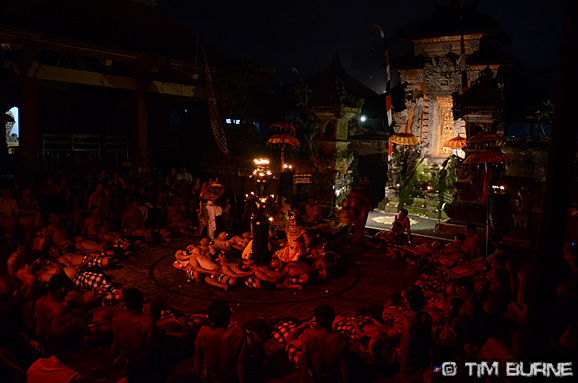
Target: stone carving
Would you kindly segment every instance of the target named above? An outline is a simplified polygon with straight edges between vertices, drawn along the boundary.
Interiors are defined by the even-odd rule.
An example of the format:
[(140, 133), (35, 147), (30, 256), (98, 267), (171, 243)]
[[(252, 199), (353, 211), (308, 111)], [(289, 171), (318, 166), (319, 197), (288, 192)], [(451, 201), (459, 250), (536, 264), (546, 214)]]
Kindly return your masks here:
[(452, 45), (451, 42), (444, 42), (442, 45), (442, 51), (445, 55), (446, 54), (450, 53), (452, 49)]
[(455, 60), (446, 56), (438, 58), (433, 58), (424, 65), (424, 77), (425, 81), (428, 85), (428, 93), (431, 99), (440, 96), (449, 96), (455, 92), (460, 92), (461, 88), (460, 72), (459, 63)]

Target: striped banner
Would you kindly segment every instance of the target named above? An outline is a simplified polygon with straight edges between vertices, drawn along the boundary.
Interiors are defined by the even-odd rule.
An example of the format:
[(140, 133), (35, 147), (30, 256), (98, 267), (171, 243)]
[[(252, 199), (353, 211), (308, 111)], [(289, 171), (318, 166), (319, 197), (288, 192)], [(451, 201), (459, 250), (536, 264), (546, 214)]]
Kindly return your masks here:
[(227, 140), (224, 128), (224, 119), (221, 117), (217, 101), (217, 97), (213, 82), (211, 73), (205, 51), (204, 45), (201, 42), (201, 45), (205, 61), (207, 98), (210, 120), (213, 133), (216, 141), (220, 149), (224, 155), (228, 155), (228, 149)]

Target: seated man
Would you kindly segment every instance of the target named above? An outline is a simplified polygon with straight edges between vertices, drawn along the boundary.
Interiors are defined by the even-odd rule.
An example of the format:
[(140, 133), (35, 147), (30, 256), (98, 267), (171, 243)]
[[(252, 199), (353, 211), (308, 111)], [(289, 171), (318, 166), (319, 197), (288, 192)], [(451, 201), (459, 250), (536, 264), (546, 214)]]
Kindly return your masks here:
[(357, 315), (350, 318), (344, 318), (337, 320), (333, 326), (335, 330), (348, 336), (351, 341), (358, 341), (363, 349), (368, 352), (370, 356), (369, 361), (376, 362), (392, 363), (395, 355), (395, 350), (399, 341), (401, 332), (401, 325), (397, 323), (389, 324), (382, 324), (372, 317), (365, 315)]
[(82, 236), (91, 240), (97, 240), (98, 234), (97, 226), (102, 225), (106, 225), (106, 223), (101, 216), (99, 206), (92, 206), (90, 209), (90, 215), (84, 219), (82, 227)]
[(35, 335), (39, 337), (44, 337), (48, 328), (59, 317), (68, 312), (63, 302), (67, 292), (67, 288), (70, 284), (70, 279), (64, 275), (60, 274), (55, 274), (50, 279), (48, 283), (48, 294), (39, 298), (36, 302), (34, 309), (34, 316), (36, 320), (36, 324)]
[[(366, 243), (369, 246), (379, 248), (385, 242), (386, 244), (391, 243), (400, 243), (401, 241), (402, 229), (402, 225), (398, 222), (393, 222), (389, 230), (383, 230), (375, 234), (372, 239), (367, 240)], [(378, 239), (380, 241), (374, 241)]]
[(215, 300), (207, 309), (208, 318), (211, 323), (200, 328), (195, 341), (195, 351), (193, 365), (193, 373), (204, 381), (226, 382), (230, 381), (245, 382), (245, 352), (247, 340), (245, 332), (240, 324), (229, 328), (231, 314), (231, 310), (225, 302)]
[(50, 240), (47, 242), (52, 242), (52, 245), (59, 249), (60, 253), (72, 253), (76, 251), (73, 241), (68, 237), (66, 233), (66, 229), (62, 221), (61, 215), (54, 213), (49, 213), (49, 224), (46, 228), (45, 238)]
[(475, 258), (481, 256), (481, 249), (480, 251), (481, 240), (479, 236), (476, 232), (476, 225), (472, 223), (467, 223), (465, 229), (465, 238), (463, 242), (462, 249), (466, 254), (468, 258)]
[(402, 209), (395, 215), (394, 222), (399, 222), (401, 226), (401, 230), (400, 235), (407, 231), (407, 239), (410, 244), (412, 241), (410, 226), (410, 220), (408, 216), (408, 212), (406, 209)]
[(463, 249), (463, 244), (466, 237), (462, 234), (458, 234), (454, 237), (454, 241), (450, 244), (447, 245), (442, 248), (438, 248), (436, 252), (436, 261), (440, 264), (448, 267), (452, 267), (463, 260), (465, 256), (465, 253)]
[(156, 329), (154, 319), (151, 314), (143, 314), (144, 297), (138, 288), (128, 288), (123, 291), (123, 299), (126, 311), (117, 312), (112, 321), (113, 331), (113, 340), (105, 366), (108, 371), (119, 352), (128, 362), (127, 369), (127, 377), (129, 381), (152, 382), (163, 382), (168, 376), (168, 368), (162, 362), (160, 355), (156, 355), (153, 340)]
[(185, 212), (181, 210), (178, 210), (173, 214), (169, 216), (168, 228), (171, 232), (185, 235), (185, 238), (188, 238), (197, 234), (197, 231), (192, 222), (192, 221), (185, 216)]
[(44, 382), (88, 382), (94, 380), (88, 376), (86, 376), (73, 368), (81, 364), (77, 354), (81, 351), (83, 344), (83, 340), (86, 330), (86, 326), (81, 319), (70, 314), (67, 314), (55, 322), (48, 330), (46, 336), (46, 343), (53, 356), (45, 358), (40, 358), (30, 366), (26, 373), (26, 381), (31, 383)]
[(133, 241), (138, 239), (142, 242), (148, 242), (153, 241), (162, 242), (160, 241), (168, 242), (171, 240), (167, 237), (171, 234), (165, 230), (158, 231), (150, 229), (145, 226), (145, 219), (139, 207), (139, 200), (135, 198), (131, 201), (129, 208), (124, 213), (121, 225), (121, 230), (125, 236), (129, 236), (133, 237)]
[(383, 230), (377, 233), (371, 238), (363, 240), (363, 244), (367, 246), (380, 249), (386, 252), (390, 256), (394, 258), (398, 256), (398, 252), (401, 248), (401, 236), (403, 233), (402, 229), (402, 225), (398, 222), (393, 222), (391, 226), (389, 231)]
[(288, 337), (288, 350), (300, 351), (300, 356), (295, 357), (299, 362), (299, 370), (300, 382), (305, 383), (309, 375), (314, 382), (332, 382), (347, 381), (347, 373), (345, 361), (345, 354), (349, 346), (349, 342), (347, 336), (332, 330), (332, 326), (335, 319), (335, 314), (333, 308), (326, 305), (322, 305), (317, 307), (314, 311), (314, 316), (317, 326), (308, 328), (307, 324), (303, 327), (303, 331), (295, 340), (296, 331)]

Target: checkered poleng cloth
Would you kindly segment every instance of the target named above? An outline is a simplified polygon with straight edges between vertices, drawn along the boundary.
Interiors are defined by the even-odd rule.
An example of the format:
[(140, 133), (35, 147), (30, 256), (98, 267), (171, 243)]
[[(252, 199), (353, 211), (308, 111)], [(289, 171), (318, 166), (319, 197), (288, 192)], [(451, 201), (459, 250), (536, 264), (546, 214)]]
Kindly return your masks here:
[(245, 280), (245, 285), (252, 288), (260, 288), (259, 281), (255, 276), (251, 276)]
[(301, 354), (301, 349), (297, 348), (294, 344), (289, 344), (285, 347), (285, 351), (287, 356), (289, 360), (294, 366), (295, 368), (299, 368), (299, 362)]
[[(355, 331), (354, 327), (350, 320), (344, 318), (338, 321), (333, 324), (333, 329), (338, 332), (345, 334), (351, 341), (358, 341), (359, 338)], [(362, 330), (365, 324), (372, 323), (370, 318), (366, 316), (361, 316), (356, 319), (359, 325)]]
[(335, 331), (345, 334), (351, 341), (356, 341), (357, 339), (355, 331), (353, 325), (346, 319), (342, 319), (334, 323), (333, 327)]
[(173, 268), (178, 271), (185, 271), (187, 266), (188, 266), (188, 262), (178, 261), (180, 260), (175, 260), (173, 263)]
[(103, 299), (102, 304), (105, 306), (113, 306), (122, 302), (122, 295), (120, 290), (115, 289), (114, 285), (107, 281), (107, 277), (103, 274), (86, 271), (79, 271), (73, 281), (73, 282), (77, 287), (90, 290), (97, 294), (99, 289), (108, 293)]
[(222, 284), (223, 284), (227, 285), (229, 281), (232, 277), (229, 276), (225, 274), (222, 273), (217, 275), (213, 274), (209, 274), (208, 276), (213, 279)]
[(293, 322), (289, 321), (282, 321), (278, 323), (277, 323), (272, 331), (272, 335), (274, 339), (281, 343), (285, 343), (286, 341), (287, 336), (290, 334), (293, 329), (297, 327), (297, 326), (298, 325)]
[(100, 289), (110, 293), (110, 292), (114, 291), (114, 286), (107, 280), (107, 276), (103, 274), (93, 272), (85, 271), (79, 271), (73, 280), (73, 282), (76, 286), (80, 288), (84, 288), (90, 290), (95, 290)]
[(96, 257), (86, 264), (85, 267), (89, 267), (98, 266), (102, 268), (104, 268), (110, 265), (111, 263), (111, 259), (106, 252), (101, 252), (99, 253), (92, 253), (88, 254), (83, 258), (82, 262), (86, 261), (90, 256), (96, 255)]
[(126, 250), (130, 244), (128, 240), (127, 239), (123, 237), (120, 237), (110, 244), (111, 247), (115, 247), (120, 248), (123, 250)]
[(360, 217), (364, 207), (366, 208), (370, 205), (370, 201), (367, 189), (361, 186), (357, 186), (352, 189), (349, 193), (346, 198), (342, 203), (342, 208), (339, 214), (339, 221), (347, 225), (355, 224)]
[(123, 297), (121, 292), (122, 291), (118, 289), (109, 293), (104, 297), (102, 301), (102, 305), (105, 307), (111, 306), (115, 306), (121, 304), (123, 301)]

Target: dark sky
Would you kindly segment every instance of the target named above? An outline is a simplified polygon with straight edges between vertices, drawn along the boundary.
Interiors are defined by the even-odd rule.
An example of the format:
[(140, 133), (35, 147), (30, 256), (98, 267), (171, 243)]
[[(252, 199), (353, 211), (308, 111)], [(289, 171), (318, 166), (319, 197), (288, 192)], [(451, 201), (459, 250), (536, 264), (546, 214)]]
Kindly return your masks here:
[[(159, 8), (170, 17), (227, 57), (234, 58), (242, 56), (258, 61), (263, 67), (276, 69), (275, 82), (291, 81), (290, 68), (295, 66), (305, 79), (331, 62), (334, 51), (339, 51), (342, 64), (349, 73), (380, 93), (384, 91), (384, 73), (380, 66), (383, 60), (380, 41), (377, 35), (372, 38), (371, 27), (374, 23), (380, 25), (388, 36), (394, 36), (398, 29), (435, 13), (435, 4), (448, 5), (450, 0), (355, 0), (351, 1), (335, 0), (330, 1), (300, 0), (281, 2), (259, 0), (239, 1), (219, 1), (161, 0)], [(529, 72), (553, 70), (557, 65), (566, 0), (479, 0), (477, 6), (478, 10), (494, 19), (511, 39), (511, 44), (503, 48), (515, 56)], [(390, 54), (394, 56), (400, 53), (392, 50)], [(371, 52), (372, 44), (376, 49)]]

